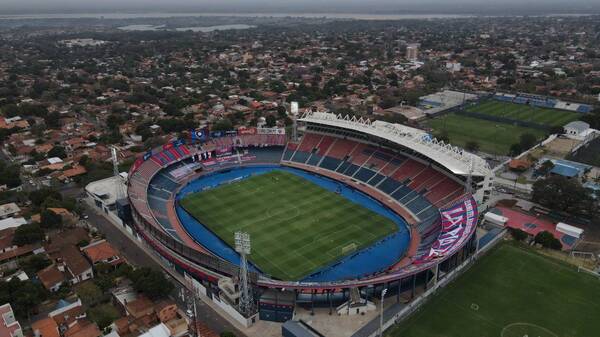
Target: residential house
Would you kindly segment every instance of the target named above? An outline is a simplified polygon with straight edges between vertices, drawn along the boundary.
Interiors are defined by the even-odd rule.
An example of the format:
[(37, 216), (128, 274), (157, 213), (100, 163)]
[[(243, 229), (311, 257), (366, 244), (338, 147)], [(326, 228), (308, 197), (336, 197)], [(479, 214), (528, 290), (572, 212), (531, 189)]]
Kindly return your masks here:
[(58, 266), (58, 269), (64, 273), (66, 278), (71, 284), (75, 284), (93, 278), (93, 273), (92, 266), (82, 254), (76, 246), (65, 246), (61, 251), (53, 255)]
[(17, 246), (13, 244), (14, 233), (16, 228), (12, 227), (0, 230), (0, 270), (12, 269), (17, 268), (16, 260), (23, 257), (39, 252), (43, 252), (43, 249), (39, 243), (33, 244), (28, 244), (21, 246)]
[(178, 308), (175, 302), (171, 300), (164, 300), (159, 302), (154, 306), (154, 310), (160, 322), (166, 322), (171, 320), (177, 318), (177, 312)]
[(65, 337), (98, 337), (102, 336), (102, 333), (96, 324), (91, 322), (86, 319), (82, 319), (77, 321), (66, 330), (63, 335)]
[(77, 321), (86, 317), (86, 313), (84, 308), (80, 299), (78, 298), (77, 300), (71, 303), (64, 300), (60, 300), (54, 310), (48, 313), (48, 317), (52, 318), (56, 323), (58, 325), (61, 332), (65, 331)]
[(16, 319), (10, 303), (5, 304), (0, 306), (0, 313), (2, 320), (0, 323), (0, 337), (23, 337), (23, 333), (20, 324)]
[(119, 265), (124, 262), (124, 258), (120, 256), (118, 251), (108, 242), (105, 240), (100, 240), (92, 243), (86, 246), (81, 248), (83, 252), (93, 265), (96, 265), (100, 263), (106, 263), (115, 266)]
[(64, 273), (60, 271), (58, 266), (55, 264), (51, 264), (51, 265), (37, 272), (38, 278), (44, 287), (51, 292), (55, 292), (59, 290), (61, 286), (65, 283), (65, 277)]
[(58, 326), (54, 320), (49, 317), (41, 319), (32, 323), (31, 328), (33, 332), (35, 337), (60, 337)]

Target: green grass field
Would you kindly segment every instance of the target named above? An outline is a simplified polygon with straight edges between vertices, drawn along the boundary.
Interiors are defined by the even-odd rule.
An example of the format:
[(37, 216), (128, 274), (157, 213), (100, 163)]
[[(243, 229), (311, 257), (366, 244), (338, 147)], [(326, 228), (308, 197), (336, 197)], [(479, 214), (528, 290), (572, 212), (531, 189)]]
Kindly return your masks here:
[(503, 117), (521, 121), (527, 121), (549, 126), (562, 126), (572, 121), (577, 120), (580, 115), (579, 113), (570, 111), (546, 108), (536, 107), (524, 104), (519, 104), (507, 102), (502, 102), (493, 100), (489, 100), (480, 104), (468, 107), (467, 111)]
[(243, 231), (250, 233), (252, 244), (252, 252), (249, 258), (264, 272), (274, 277), (287, 280), (298, 280), (354, 251), (367, 246), (388, 235), (397, 231), (397, 225), (391, 220), (348, 200), (342, 196), (327, 190), (297, 175), (283, 171), (277, 170), (194, 194), (181, 200), (181, 205), (193, 216), (231, 246), (234, 246), (234, 232)]
[(432, 119), (426, 122), (427, 126), (438, 132), (445, 130), (449, 136), (451, 144), (463, 147), (469, 141), (476, 141), (480, 146), (480, 150), (487, 153), (505, 155), (507, 154), (512, 144), (519, 142), (520, 136), (525, 133), (530, 133), (536, 135), (540, 140), (545, 133), (540, 130), (516, 126), (511, 124), (499, 123), (489, 121), (450, 113), (437, 118)]
[(469, 270), (436, 295), (417, 312), (407, 319), (388, 331), (387, 337), (588, 337), (600, 335), (600, 280), (587, 274), (577, 272), (575, 268), (562, 262), (540, 255), (529, 248), (524, 248), (505, 242), (481, 259)]

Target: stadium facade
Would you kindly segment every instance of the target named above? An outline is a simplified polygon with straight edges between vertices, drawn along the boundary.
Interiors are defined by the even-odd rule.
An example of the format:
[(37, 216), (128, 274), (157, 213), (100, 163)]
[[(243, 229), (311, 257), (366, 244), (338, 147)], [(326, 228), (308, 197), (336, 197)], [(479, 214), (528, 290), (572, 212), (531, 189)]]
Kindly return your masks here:
[[(251, 271), (250, 279), (261, 319), (283, 321), (291, 318), (294, 305), (314, 306), (319, 303), (332, 307), (368, 292), (372, 294), (388, 287), (390, 295), (408, 294), (413, 297), (419, 287), (426, 289), (472, 255), (477, 248), (475, 233), (479, 208), (483, 207), (489, 197), (493, 178), (487, 163), (480, 157), (439, 141), (423, 131), (401, 125), (318, 112), (308, 112), (298, 120), (301, 137), (296, 141), (288, 141), (283, 128), (243, 128), (235, 131), (212, 133), (193, 130), (189, 139), (173, 141), (146, 153), (134, 163), (129, 173), (127, 196), (132, 217), (131, 223), (138, 235), (175, 269), (200, 285), (207, 296), (228, 297), (226, 288), (235, 293), (239, 265), (235, 258), (227, 258), (226, 254), (215, 250), (208, 240), (215, 239), (190, 232), (177, 210), (177, 195), (188, 184), (241, 167), (276, 166), (297, 170), (324, 177), (361, 192), (400, 216), (406, 221), (410, 235), (410, 243), (399, 259), (379, 270), (358, 276), (316, 281), (309, 279), (295, 280), (275, 279), (256, 270)], [(122, 215), (129, 210), (119, 210)]]

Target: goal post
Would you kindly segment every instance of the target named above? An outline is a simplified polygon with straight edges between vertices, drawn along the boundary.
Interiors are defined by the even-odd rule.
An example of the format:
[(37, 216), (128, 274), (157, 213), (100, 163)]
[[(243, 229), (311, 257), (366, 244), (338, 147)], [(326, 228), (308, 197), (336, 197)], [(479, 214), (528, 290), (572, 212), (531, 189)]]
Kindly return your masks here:
[(357, 244), (353, 242), (341, 248), (341, 253), (344, 255), (350, 252), (352, 252), (356, 250), (357, 248)]

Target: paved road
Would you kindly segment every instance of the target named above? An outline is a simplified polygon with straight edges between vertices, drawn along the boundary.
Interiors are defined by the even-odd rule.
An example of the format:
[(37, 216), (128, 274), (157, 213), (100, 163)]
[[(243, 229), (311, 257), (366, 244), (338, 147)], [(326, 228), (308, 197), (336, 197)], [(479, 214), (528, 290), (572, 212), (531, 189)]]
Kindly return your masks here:
[[(107, 240), (119, 250), (131, 264), (138, 266), (145, 266), (161, 270), (161, 266), (142, 249), (112, 223), (94, 210), (90, 209), (86, 204), (82, 203), (85, 213), (90, 216), (87, 221), (105, 235)], [(201, 300), (196, 300), (198, 319), (205, 323), (211, 329), (219, 333), (226, 331), (233, 331), (238, 337), (246, 336), (238, 330), (219, 314)], [(186, 306), (178, 295), (183, 287), (178, 281), (169, 276), (168, 277), (175, 286), (173, 299), (177, 301), (178, 305), (185, 310)]]

